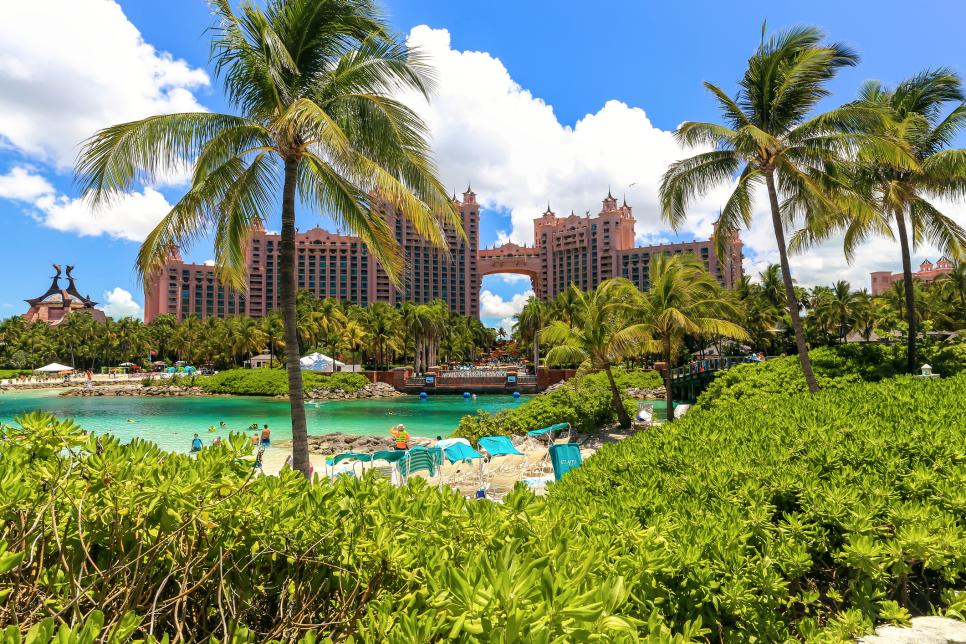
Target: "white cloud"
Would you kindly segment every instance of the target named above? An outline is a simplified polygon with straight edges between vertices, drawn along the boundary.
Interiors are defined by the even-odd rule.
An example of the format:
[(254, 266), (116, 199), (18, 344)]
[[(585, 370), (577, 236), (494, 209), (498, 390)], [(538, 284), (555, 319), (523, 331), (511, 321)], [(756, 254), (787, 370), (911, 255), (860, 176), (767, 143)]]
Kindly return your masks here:
[(6, 175), (0, 175), (0, 197), (31, 203), (34, 209), (27, 214), (47, 227), (66, 232), (73, 232), (83, 236), (108, 235), (112, 237), (133, 241), (142, 241), (150, 231), (172, 207), (161, 193), (147, 186), (140, 192), (123, 193), (107, 206), (93, 210), (85, 200), (58, 194), (45, 178), (24, 167), (15, 166)]
[(104, 292), (103, 296), (105, 300), (103, 309), (107, 315), (115, 320), (119, 320), (126, 317), (130, 317), (139, 319), (143, 319), (143, 310), (140, 304), (135, 302), (131, 293), (119, 287), (115, 287), (113, 290)]
[(31, 169), (21, 166), (15, 166), (7, 173), (0, 176), (0, 197), (21, 201), (32, 201), (44, 195), (52, 194), (54, 190), (53, 186), (43, 177), (34, 173)]
[[(560, 123), (551, 106), (515, 82), (502, 62), (487, 52), (453, 50), (448, 31), (421, 25), (411, 29), (408, 42), (421, 48), (432, 60), (439, 77), (438, 91), (429, 105), (414, 98), (411, 105), (424, 116), (431, 129), (438, 164), (445, 184), (461, 189), (469, 179), (484, 207), (509, 211), (513, 230), (497, 232), (497, 241), (533, 242), (533, 219), (544, 211), (548, 200), (558, 215), (597, 213), (608, 185), (619, 200), (625, 193), (636, 217), (636, 240), (639, 246), (672, 241), (668, 226), (661, 220), (658, 193), (661, 177), (670, 163), (699, 151), (681, 149), (671, 133), (653, 125), (644, 110), (612, 99), (571, 126)], [(868, 286), (870, 270), (900, 270), (898, 248), (888, 240), (874, 240), (862, 248), (851, 267), (846, 262), (838, 240), (791, 258), (793, 274), (801, 285), (827, 284), (839, 279), (849, 279), (855, 288)], [(746, 268), (753, 276), (765, 263), (777, 261), (777, 252), (764, 197), (758, 199), (755, 225), (742, 235), (747, 253)], [(707, 238), (730, 189), (724, 185), (694, 202), (681, 237)], [(934, 248), (923, 247), (916, 253), (917, 261), (938, 256)], [(961, 223), (966, 222), (966, 208), (945, 210)], [(682, 120), (688, 117), (687, 106), (682, 106)]]
[(500, 320), (497, 325), (493, 328), (499, 329), (503, 329), (508, 335), (512, 333), (513, 327), (516, 321), (514, 317), (507, 317)]
[(493, 293), (487, 289), (482, 291), (480, 296), (481, 316), (489, 318), (506, 318), (514, 316), (520, 312), (528, 300), (534, 293), (530, 290), (515, 294), (508, 300), (503, 299), (500, 295)]
[[(545, 210), (548, 202), (558, 214), (598, 212), (609, 185), (618, 200), (625, 194), (634, 211), (639, 237), (668, 229), (661, 221), (657, 195), (660, 178), (669, 163), (685, 155), (670, 133), (652, 125), (645, 111), (611, 99), (596, 112), (584, 116), (572, 127), (559, 122), (552, 107), (516, 83), (501, 61), (485, 52), (459, 51), (451, 49), (449, 31), (417, 25), (409, 34), (409, 44), (420, 47), (431, 59), (439, 76), (438, 90), (429, 105), (414, 99), (412, 104), (428, 122), (441, 175), (447, 185), (463, 187), (469, 178), (484, 207), (509, 210), (513, 230), (497, 237), (499, 241), (533, 242), (533, 219)], [(694, 205), (686, 233), (707, 237), (721, 201), (710, 196)]]
[(5, 6), (3, 19), (0, 23), (0, 141), (26, 155), (64, 169), (72, 165), (80, 142), (102, 127), (159, 113), (203, 110), (191, 91), (209, 84), (206, 72), (156, 49), (145, 41), (117, 3), (111, 0), (45, 0), (40, 2), (14, 2)]
[(215, 266), (216, 263), (214, 259), (209, 259), (202, 262), (207, 266)]
[(46, 195), (36, 200), (34, 204), (40, 212), (38, 219), (47, 227), (66, 232), (73, 232), (83, 236), (108, 235), (112, 237), (141, 242), (160, 220), (172, 207), (161, 193), (147, 186), (140, 192), (124, 193), (110, 204), (94, 211), (84, 199), (62, 196)]

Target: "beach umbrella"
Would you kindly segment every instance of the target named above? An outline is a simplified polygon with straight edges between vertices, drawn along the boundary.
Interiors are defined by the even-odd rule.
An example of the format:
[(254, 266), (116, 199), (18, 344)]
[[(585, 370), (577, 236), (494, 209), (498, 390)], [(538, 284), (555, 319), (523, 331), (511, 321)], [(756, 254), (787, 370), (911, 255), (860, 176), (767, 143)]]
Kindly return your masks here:
[(34, 371), (39, 372), (44, 372), (48, 373), (53, 372), (60, 372), (71, 371), (75, 370), (71, 367), (67, 366), (57, 363), (51, 363), (45, 366), (34, 370)]

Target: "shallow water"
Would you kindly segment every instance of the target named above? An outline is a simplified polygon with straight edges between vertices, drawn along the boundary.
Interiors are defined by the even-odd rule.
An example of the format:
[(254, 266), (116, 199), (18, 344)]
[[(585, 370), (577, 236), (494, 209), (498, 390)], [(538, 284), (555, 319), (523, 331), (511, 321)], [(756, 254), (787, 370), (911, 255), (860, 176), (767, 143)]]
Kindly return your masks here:
[[(165, 450), (187, 451), (193, 434), (197, 432), (205, 444), (218, 435), (226, 436), (231, 431), (246, 431), (252, 423), (269, 424), (273, 439), (291, 439), (289, 401), (259, 398), (233, 397), (60, 397), (57, 390), (0, 393), (0, 422), (11, 423), (15, 415), (34, 410), (46, 410), (58, 416), (74, 418), (84, 429), (98, 433), (110, 433), (126, 441), (138, 437), (155, 442)], [(424, 400), (411, 396), (390, 399), (320, 402), (305, 405), (309, 434), (336, 432), (364, 435), (387, 434), (392, 425), (403, 422), (411, 434), (421, 436), (447, 435), (456, 428), (462, 416), (483, 411), (493, 412), (518, 406), (530, 397), (515, 399), (510, 395), (480, 395), (475, 400), (451, 395), (436, 395)], [(209, 426), (218, 426), (223, 420), (228, 428), (209, 433)]]

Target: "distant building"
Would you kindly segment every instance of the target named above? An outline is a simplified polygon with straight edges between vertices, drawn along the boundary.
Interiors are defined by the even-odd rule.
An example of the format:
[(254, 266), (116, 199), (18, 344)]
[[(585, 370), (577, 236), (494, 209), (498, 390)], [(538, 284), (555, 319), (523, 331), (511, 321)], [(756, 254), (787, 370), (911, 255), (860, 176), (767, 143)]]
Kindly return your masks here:
[[(918, 271), (913, 273), (913, 278), (925, 284), (929, 284), (944, 275), (953, 271), (953, 264), (947, 257), (942, 257), (934, 264), (927, 259), (921, 263)], [(871, 293), (875, 296), (880, 295), (890, 289), (893, 283), (903, 281), (903, 273), (892, 273), (888, 271), (871, 272)]]
[(73, 266), (67, 265), (66, 274), (68, 285), (66, 289), (61, 288), (59, 281), (61, 277), (61, 265), (53, 264), (56, 273), (49, 288), (43, 295), (25, 301), (29, 306), (29, 310), (22, 316), (29, 322), (43, 322), (51, 326), (55, 326), (63, 322), (70, 313), (77, 312), (87, 312), (98, 322), (106, 322), (106, 315), (102, 310), (95, 308), (97, 303), (91, 300), (89, 296), (83, 296), (76, 290), (75, 279), (72, 275)]
[(643, 290), (649, 289), (649, 261), (655, 256), (692, 253), (703, 261), (708, 271), (724, 285), (731, 288), (740, 280), (742, 273), (742, 243), (736, 233), (725, 245), (725, 256), (719, 259), (714, 250), (714, 238), (640, 247), (635, 246), (635, 220), (630, 206), (624, 201), (620, 206), (609, 191), (597, 215), (558, 217), (549, 207), (541, 216), (534, 220), (535, 242), (532, 247), (510, 243), (479, 251), (481, 276), (497, 273), (520, 273), (530, 276), (535, 293), (544, 298), (553, 297), (573, 284), (583, 290), (593, 289), (604, 280), (616, 277), (627, 278)]
[[(591, 289), (607, 278), (624, 277), (647, 290), (650, 260), (654, 255), (692, 253), (703, 260), (710, 273), (726, 286), (733, 287), (741, 277), (742, 243), (736, 234), (726, 245), (725, 257), (716, 257), (713, 239), (635, 248), (632, 208), (608, 194), (598, 215), (558, 217), (548, 208), (535, 222), (535, 243), (532, 247), (508, 243), (492, 249), (479, 250), (479, 204), (470, 186), (459, 199), (452, 200), (460, 214), (467, 239), (463, 240), (451, 227), (444, 230), (450, 253), (444, 253), (419, 236), (405, 218), (387, 204), (380, 213), (393, 231), (406, 259), (402, 285), (397, 289), (359, 237), (328, 232), (317, 227), (297, 235), (297, 288), (312, 291), (318, 298), (333, 298), (363, 305), (379, 300), (396, 305), (406, 301), (422, 303), (443, 299), (452, 311), (478, 317), (481, 277), (492, 273), (516, 273), (528, 276), (538, 297), (553, 297), (572, 283), (583, 289)], [(179, 321), (192, 313), (200, 318), (246, 314), (258, 318), (279, 307), (279, 235), (257, 228), (251, 236), (247, 253), (248, 293), (237, 293), (219, 284), (214, 266), (186, 263), (174, 248), (162, 270), (151, 279), (145, 298), (145, 320), (149, 322), (160, 314), (173, 314)]]

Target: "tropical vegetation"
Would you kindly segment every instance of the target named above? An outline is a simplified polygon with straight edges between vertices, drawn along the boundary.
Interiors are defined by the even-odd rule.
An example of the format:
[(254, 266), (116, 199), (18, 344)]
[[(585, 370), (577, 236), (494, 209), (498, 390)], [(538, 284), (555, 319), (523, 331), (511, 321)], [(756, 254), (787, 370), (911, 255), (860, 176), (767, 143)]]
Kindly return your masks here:
[(360, 237), (394, 283), (400, 283), (404, 263), (396, 238), (380, 211), (394, 208), (419, 234), (438, 247), (445, 247), (444, 226), (463, 232), (459, 215), (438, 178), (430, 153), (427, 128), (418, 115), (397, 98), (406, 90), (428, 97), (433, 88), (433, 72), (419, 52), (411, 51), (392, 31), (373, 0), (272, 0), (264, 7), (245, 2), (236, 11), (228, 0), (210, 3), (217, 21), (212, 30), (212, 62), (235, 114), (201, 112), (158, 115), (101, 129), (83, 144), (77, 164), (79, 183), (94, 205), (102, 205), (139, 182), (148, 182), (187, 163), (191, 168), (191, 188), (143, 241), (136, 268), (148, 284), (163, 266), (171, 250), (213, 233), (216, 263), (223, 283), (242, 290), (246, 285), (246, 249), (250, 233), (281, 200), (279, 294), (290, 395), (294, 464), (308, 477), (309, 468), (296, 301), (296, 201), (317, 214), (326, 214)]
[[(200, 319), (192, 315), (179, 323), (173, 315), (161, 315), (146, 324), (132, 318), (97, 323), (88, 313), (71, 313), (64, 322), (54, 327), (41, 323), (29, 323), (19, 316), (0, 321), (0, 366), (26, 371), (58, 360), (79, 369), (113, 367), (128, 362), (147, 368), (148, 362), (163, 361), (170, 365), (178, 360), (219, 370), (243, 366), (255, 354), (268, 353), (270, 366), (281, 366), (281, 361), (274, 358), (283, 352), (285, 346), (280, 315), (276, 311), (263, 318), (233, 317)], [(405, 361), (412, 365), (417, 352), (416, 339), (405, 325), (404, 313), (412, 307), (407, 305), (400, 311), (385, 303), (374, 303), (364, 307), (345, 302), (327, 299), (319, 300), (310, 291), (300, 291), (297, 297), (297, 329), (303, 353), (319, 351), (349, 364), (360, 364), (368, 368), (382, 368)], [(475, 318), (449, 311), (443, 302), (437, 301), (429, 305), (418, 305), (430, 311), (438, 329), (435, 357), (444, 362), (472, 361), (491, 349), (495, 342), (495, 333)]]
[(741, 227), (751, 227), (756, 193), (763, 186), (767, 191), (771, 221), (779, 256), (786, 305), (798, 356), (811, 393), (819, 389), (808, 358), (808, 351), (789, 262), (785, 228), (816, 205), (838, 210), (851, 202), (849, 193), (836, 184), (834, 170), (855, 155), (856, 147), (875, 155), (882, 163), (901, 168), (915, 166), (907, 151), (889, 137), (868, 134), (859, 126), (883, 120), (877, 111), (860, 106), (848, 105), (817, 114), (812, 113), (818, 103), (829, 95), (828, 83), (842, 68), (857, 65), (859, 56), (843, 44), (823, 42), (823, 33), (812, 27), (796, 27), (766, 39), (763, 28), (761, 44), (749, 60), (734, 98), (714, 84), (704, 83), (717, 102), (726, 124), (684, 122), (675, 133), (678, 140), (687, 146), (709, 146), (713, 149), (673, 163), (663, 177), (660, 192), (664, 217), (675, 229), (686, 222), (690, 202), (714, 187), (738, 177), (731, 195), (722, 207), (715, 231), (719, 254), (723, 252), (724, 242)]
[[(966, 430), (966, 375), (935, 380), (900, 377), (817, 394), (762, 396), (696, 410), (668, 429), (644, 432), (605, 448), (540, 498), (520, 487), (499, 505), (437, 490), (418, 479), (401, 488), (373, 478), (310, 481), (286, 468), (278, 477), (252, 475), (249, 441), (240, 434), (195, 456), (167, 453), (140, 439), (124, 446), (110, 436), (88, 436), (75, 424), (34, 413), (1, 430), (0, 455), (0, 619), (19, 633), (35, 627), (49, 638), (56, 622), (97, 633), (122, 633), (121, 639), (225, 639), (237, 641), (294, 641), (300, 638), (369, 641), (584, 641), (588, 640), (727, 641), (845, 640), (869, 632), (875, 622), (905, 623), (911, 615), (940, 611), (962, 615), (966, 600), (958, 590), (965, 574)], [(597, 387), (609, 403), (606, 379), (599, 373)]]
[(966, 254), (966, 229), (936, 205), (936, 199), (954, 201), (966, 198), (966, 149), (949, 149), (956, 137), (966, 129), (966, 102), (960, 77), (948, 68), (923, 71), (890, 90), (877, 81), (866, 82), (860, 90), (858, 100), (852, 105), (886, 114), (884, 121), (869, 121), (865, 124), (869, 135), (880, 137), (895, 136), (914, 157), (915, 163), (897, 167), (874, 154), (857, 156), (853, 161), (842, 165), (840, 179), (861, 197), (849, 207), (813, 207), (809, 224), (796, 235), (792, 245), (801, 248), (820, 242), (834, 234), (842, 234), (845, 255), (851, 261), (858, 246), (870, 236), (879, 235), (892, 239), (898, 237), (903, 279), (907, 333), (907, 372), (917, 371), (918, 316), (915, 283), (913, 278), (911, 252), (924, 242), (931, 244), (950, 257), (961, 258)]

